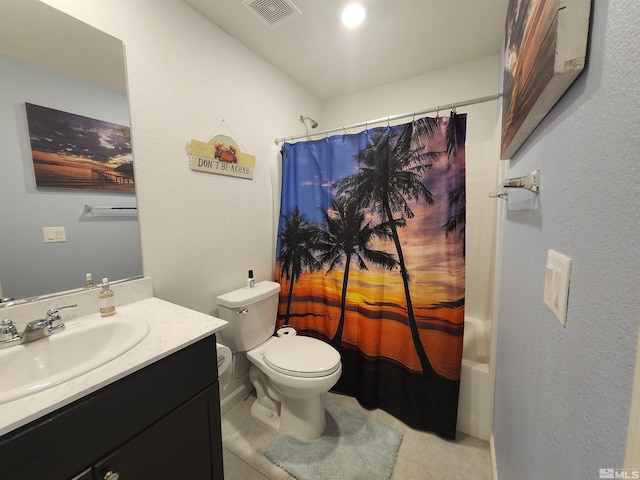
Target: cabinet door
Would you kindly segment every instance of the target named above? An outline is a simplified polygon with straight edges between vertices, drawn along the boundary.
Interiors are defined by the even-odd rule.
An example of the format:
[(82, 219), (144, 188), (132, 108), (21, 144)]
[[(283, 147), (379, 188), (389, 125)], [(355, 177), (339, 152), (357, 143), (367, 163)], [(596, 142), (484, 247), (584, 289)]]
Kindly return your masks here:
[(109, 472), (117, 474), (120, 480), (171, 480), (176, 479), (223, 480), (222, 452), (218, 384), (216, 383), (135, 437), (95, 466), (95, 480), (104, 480)]

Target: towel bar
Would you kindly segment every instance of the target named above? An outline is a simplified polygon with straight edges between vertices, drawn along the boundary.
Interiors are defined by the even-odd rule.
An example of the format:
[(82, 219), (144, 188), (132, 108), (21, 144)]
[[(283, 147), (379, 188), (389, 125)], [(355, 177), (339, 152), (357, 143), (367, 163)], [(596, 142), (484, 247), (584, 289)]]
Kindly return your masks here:
[(84, 215), (101, 216), (133, 216), (137, 215), (137, 207), (117, 206), (94, 206), (86, 204), (84, 206), (83, 213)]
[(504, 180), (502, 184), (496, 187), (489, 195), (492, 198), (501, 198), (507, 200), (508, 198), (508, 192), (503, 189), (508, 188), (523, 188), (538, 194), (540, 183), (540, 170), (536, 170), (528, 175)]

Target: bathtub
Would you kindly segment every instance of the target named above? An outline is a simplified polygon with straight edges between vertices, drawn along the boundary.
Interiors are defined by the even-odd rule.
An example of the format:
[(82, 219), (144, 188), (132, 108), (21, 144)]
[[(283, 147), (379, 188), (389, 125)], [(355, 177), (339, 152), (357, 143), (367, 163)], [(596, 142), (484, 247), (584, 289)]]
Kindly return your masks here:
[(488, 321), (472, 317), (465, 317), (465, 324), (458, 411), (457, 424), (457, 430), (484, 440), (489, 441), (491, 434), (493, 414), (493, 388), (489, 368), (490, 338), (490, 326)]

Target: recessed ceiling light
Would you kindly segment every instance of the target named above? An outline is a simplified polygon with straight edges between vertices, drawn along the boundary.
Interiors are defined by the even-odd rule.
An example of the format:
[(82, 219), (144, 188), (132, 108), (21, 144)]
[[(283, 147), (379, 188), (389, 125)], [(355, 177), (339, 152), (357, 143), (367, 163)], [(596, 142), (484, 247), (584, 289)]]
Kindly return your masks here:
[(344, 25), (349, 28), (354, 28), (362, 23), (365, 17), (365, 12), (364, 8), (361, 4), (355, 3), (351, 3), (344, 8), (342, 12), (341, 19)]

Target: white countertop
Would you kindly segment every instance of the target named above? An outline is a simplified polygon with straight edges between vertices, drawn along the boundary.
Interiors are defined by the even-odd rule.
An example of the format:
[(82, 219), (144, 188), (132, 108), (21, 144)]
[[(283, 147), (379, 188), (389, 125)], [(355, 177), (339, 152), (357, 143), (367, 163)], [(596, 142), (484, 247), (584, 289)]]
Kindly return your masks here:
[[(116, 316), (125, 316), (135, 319), (143, 319), (150, 325), (150, 331), (144, 339), (130, 350), (111, 361), (91, 371), (55, 386), (34, 394), (5, 403), (0, 405), (0, 436), (91, 393), (142, 368), (218, 331), (228, 323), (223, 320), (164, 301), (157, 298), (152, 297), (118, 306)], [(95, 313), (64, 322), (70, 324), (75, 321), (102, 321), (99, 313)]]

